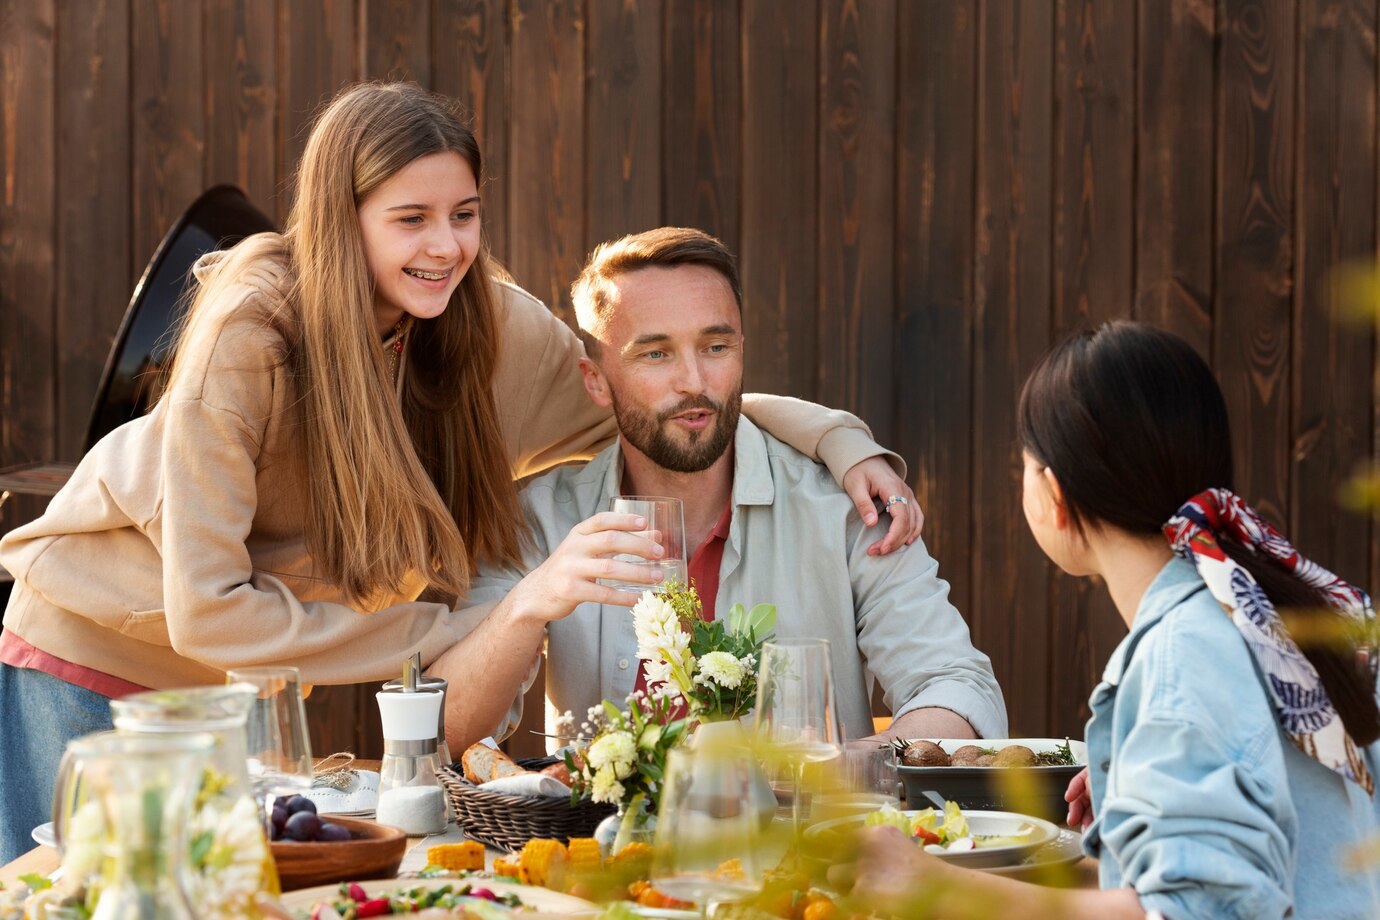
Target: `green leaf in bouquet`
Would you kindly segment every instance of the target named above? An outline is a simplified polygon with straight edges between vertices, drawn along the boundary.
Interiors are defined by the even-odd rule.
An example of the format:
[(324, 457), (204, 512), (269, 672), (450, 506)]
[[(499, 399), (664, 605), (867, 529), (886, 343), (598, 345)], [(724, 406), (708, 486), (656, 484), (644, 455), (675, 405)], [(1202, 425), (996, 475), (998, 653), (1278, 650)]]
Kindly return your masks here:
[(732, 634), (739, 635), (744, 633), (748, 627), (748, 613), (745, 607), (740, 603), (734, 603), (731, 608), (728, 615), (728, 631)]
[(748, 634), (754, 641), (763, 639), (774, 631), (777, 618), (777, 609), (775, 605), (769, 604), (758, 604), (747, 614)]
[(602, 706), (612, 726), (613, 725), (620, 725), (622, 721), (622, 714), (618, 707), (610, 700), (606, 699), (602, 701)]

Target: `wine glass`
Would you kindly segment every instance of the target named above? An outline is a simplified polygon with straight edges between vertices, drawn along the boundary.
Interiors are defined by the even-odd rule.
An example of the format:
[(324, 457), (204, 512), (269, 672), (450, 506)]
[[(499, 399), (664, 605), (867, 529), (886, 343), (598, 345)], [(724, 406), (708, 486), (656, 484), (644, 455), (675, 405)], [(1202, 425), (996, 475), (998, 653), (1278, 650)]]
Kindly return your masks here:
[[(683, 506), (679, 499), (647, 496), (618, 496), (610, 499), (609, 508), (611, 512), (641, 516), (647, 523), (647, 530), (634, 532), (654, 540), (662, 546), (664, 553), (663, 558), (652, 560), (630, 554), (617, 554), (613, 559), (660, 573), (660, 584), (675, 582), (685, 586), (688, 581)], [(608, 580), (603, 583), (616, 589), (640, 594), (647, 590), (656, 589), (659, 585)]]
[(783, 639), (764, 644), (759, 674), (756, 710), (759, 740), (768, 755), (790, 770), (792, 790), (792, 824), (798, 842), (802, 826), (802, 791), (805, 768), (808, 764), (826, 762), (839, 756), (842, 739), (835, 709), (829, 642), (821, 639)]
[(314, 772), (298, 669), (291, 667), (246, 667), (227, 671), (228, 682), (251, 684), (259, 694), (248, 716), (247, 734), (248, 773), (257, 793), (268, 808), (274, 797), (303, 792), (313, 784)]
[(750, 748), (719, 744), (670, 751), (658, 813), (650, 881), (655, 888), (675, 898), (696, 903), (705, 918), (711, 901), (737, 900), (755, 893), (761, 886), (763, 864), (761, 820), (753, 796), (753, 772), (758, 768)]

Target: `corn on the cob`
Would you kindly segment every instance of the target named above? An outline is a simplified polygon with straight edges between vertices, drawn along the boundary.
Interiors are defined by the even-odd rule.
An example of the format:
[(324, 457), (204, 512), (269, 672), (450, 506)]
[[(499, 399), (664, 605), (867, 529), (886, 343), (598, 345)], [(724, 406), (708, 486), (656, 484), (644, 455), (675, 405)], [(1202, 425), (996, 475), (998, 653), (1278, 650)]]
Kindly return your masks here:
[(650, 860), (653, 854), (652, 846), (644, 842), (636, 841), (626, 845), (613, 856), (613, 861), (620, 864), (626, 862), (636, 862), (640, 860)]
[(494, 859), (493, 870), (496, 876), (502, 876), (517, 879), (520, 873), (519, 862), (516, 858), (511, 859), (502, 857)]
[(463, 870), (483, 870), (485, 861), (485, 847), (476, 841), (463, 841), (463, 842), (433, 846), (427, 849), (427, 858), (428, 864), (454, 871)]
[(524, 846), (519, 858), (519, 880), (526, 884), (545, 886), (563, 873), (567, 855), (565, 846), (557, 840), (545, 839), (531, 839)]
[(573, 838), (569, 840), (567, 852), (570, 870), (577, 873), (587, 873), (598, 872), (602, 867), (601, 851), (598, 842), (592, 838)]

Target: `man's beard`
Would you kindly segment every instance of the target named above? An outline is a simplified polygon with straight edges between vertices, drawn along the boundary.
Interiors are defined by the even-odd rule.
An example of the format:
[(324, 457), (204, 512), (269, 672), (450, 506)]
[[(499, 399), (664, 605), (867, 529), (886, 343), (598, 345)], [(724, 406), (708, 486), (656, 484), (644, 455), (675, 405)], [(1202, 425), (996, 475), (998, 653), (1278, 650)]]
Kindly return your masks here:
[[(740, 385), (722, 406), (703, 395), (688, 398), (672, 408), (654, 416), (640, 408), (624, 404), (616, 391), (612, 392), (613, 408), (622, 436), (630, 443), (660, 467), (679, 473), (695, 473), (707, 469), (722, 456), (735, 435), (741, 408), (742, 390)], [(704, 409), (715, 413), (714, 427), (701, 431), (688, 431), (689, 443), (681, 445), (667, 433), (666, 424), (673, 416), (694, 409)]]

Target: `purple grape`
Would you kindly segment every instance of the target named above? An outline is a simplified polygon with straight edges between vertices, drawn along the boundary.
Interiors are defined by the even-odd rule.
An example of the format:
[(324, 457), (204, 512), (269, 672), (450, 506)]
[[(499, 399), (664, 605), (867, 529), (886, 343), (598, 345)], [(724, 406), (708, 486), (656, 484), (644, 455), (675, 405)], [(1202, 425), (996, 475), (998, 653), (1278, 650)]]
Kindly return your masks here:
[(323, 821), (316, 838), (320, 842), (340, 842), (352, 839), (350, 831), (343, 826), (325, 821)]
[(272, 810), (271, 821), (273, 827), (276, 831), (281, 832), (289, 816), (289, 814), (285, 806), (280, 803), (275, 803)]
[(315, 814), (317, 810), (315, 803), (309, 798), (299, 795), (293, 795), (285, 801), (284, 806), (289, 816), (305, 811)]
[(291, 839), (305, 842), (315, 840), (321, 826), (321, 820), (314, 812), (300, 811), (288, 817), (284, 830), (285, 836)]

